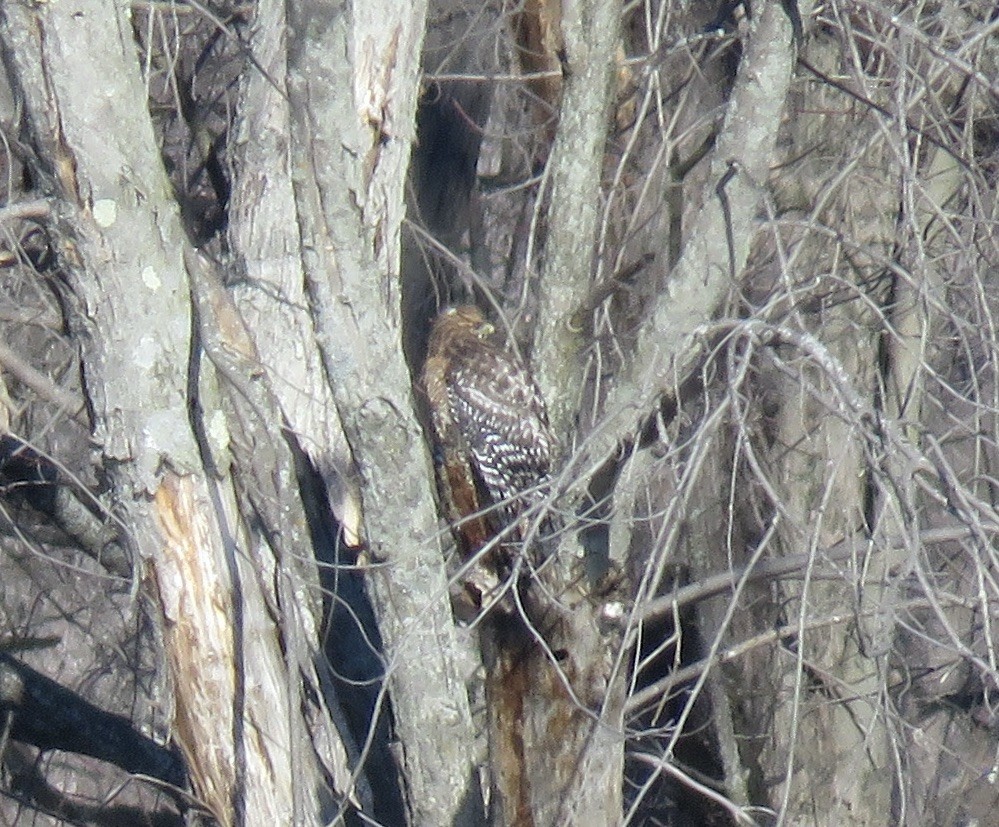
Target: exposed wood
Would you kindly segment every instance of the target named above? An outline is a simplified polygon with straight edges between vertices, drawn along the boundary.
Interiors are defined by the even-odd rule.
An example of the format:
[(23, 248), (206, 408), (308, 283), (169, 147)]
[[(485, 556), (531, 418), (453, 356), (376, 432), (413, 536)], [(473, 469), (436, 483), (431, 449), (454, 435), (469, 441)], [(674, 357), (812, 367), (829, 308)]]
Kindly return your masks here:
[[(432, 11), (391, 1), (261, 0), (222, 19), (204, 4), (0, 0), (0, 426), (0, 650), (0, 702), (0, 821), (145, 822), (432, 825), (848, 824), (991, 824), (999, 800), (996, 753), (999, 410), (995, 74), (999, 50), (994, 2), (846, 4), (435, 0)], [(530, 506), (537, 519), (506, 525), (460, 450), (432, 452), (448, 483), (435, 513), (430, 463), (413, 391), (432, 316), (471, 295), (535, 361), (567, 457)], [(132, 770), (179, 782), (177, 754), (190, 761), (192, 793), (168, 797)], [(418, 268), (399, 276), (399, 228), (405, 199)], [(469, 628), (451, 623), (448, 596), (465, 598)], [(453, 544), (442, 518), (467, 517)], [(485, 439), (505, 446), (503, 427), (486, 426)], [(195, 254), (180, 227), (205, 245)]]
[(175, 727), (188, 764), (195, 793), (221, 825), (234, 825), (243, 806), (237, 799), (244, 793), (237, 786), (230, 700), (236, 697), (230, 589), (225, 561), (213, 539), (215, 526), (205, 518), (211, 507), (191, 476), (167, 475), (153, 497), (155, 513), (162, 539), (157, 562), (152, 569), (166, 620), (166, 639), (171, 672), (177, 693)]
[[(281, 603), (270, 590), (300, 581), (293, 569), (272, 566), (270, 577), (260, 577), (239, 555), (239, 545), (247, 541), (225, 464), (203, 455), (190, 425), (188, 368), (193, 347), (189, 283), (182, 256), (187, 243), (150, 123), (127, 7), (109, 0), (80, 0), (34, 7), (6, 3), (1, 11), (4, 54), (14, 71), (37, 143), (51, 164), (48, 182), (59, 199), (63, 262), (69, 273), (70, 324), (82, 343), (85, 383), (94, 417), (94, 436), (102, 452), (118, 515), (129, 530), (128, 540), (160, 602), (164, 623), (165, 655), (173, 681), (176, 735), (187, 757), (195, 794), (223, 825), (317, 823), (330, 804), (314, 794), (328, 783), (306, 736), (298, 696), (298, 671), (289, 672), (282, 647), (298, 639), (289, 633), (302, 618), (289, 610), (284, 620), (272, 609)], [(225, 444), (226, 423), (216, 400), (206, 395), (198, 400), (211, 432)], [(112, 135), (95, 128), (95, 123), (120, 125)], [(227, 332), (238, 346), (238, 322)], [(290, 610), (291, 598), (282, 591), (283, 604)], [(296, 646), (294, 658), (308, 659)]]

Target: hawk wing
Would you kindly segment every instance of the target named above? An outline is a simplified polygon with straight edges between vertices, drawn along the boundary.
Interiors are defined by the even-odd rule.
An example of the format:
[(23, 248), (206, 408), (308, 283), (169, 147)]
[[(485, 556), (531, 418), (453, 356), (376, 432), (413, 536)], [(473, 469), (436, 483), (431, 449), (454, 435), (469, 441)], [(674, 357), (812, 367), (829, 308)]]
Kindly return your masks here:
[(488, 342), (479, 340), (478, 347), (470, 348), (452, 366), (448, 394), (455, 422), (473, 458), (476, 470), (494, 503), (510, 502), (520, 494), (535, 488), (549, 477), (554, 446), (540, 392), (525, 368), (510, 355)]

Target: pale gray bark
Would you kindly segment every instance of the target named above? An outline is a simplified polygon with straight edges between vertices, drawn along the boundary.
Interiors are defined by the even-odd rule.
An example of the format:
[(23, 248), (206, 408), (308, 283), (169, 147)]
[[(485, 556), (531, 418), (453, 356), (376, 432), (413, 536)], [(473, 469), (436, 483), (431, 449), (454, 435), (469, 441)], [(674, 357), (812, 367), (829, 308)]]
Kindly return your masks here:
[[(787, 2), (716, 11), (713, 3), (645, 3), (621, 5), (530, 0), (500, 13), (442, 1), (425, 66), (443, 73), (456, 140), (428, 131), (411, 195), (454, 254), (483, 265), (473, 292), (513, 319), (539, 297), (533, 356), (568, 461), (552, 507), (566, 523), (560, 551), (518, 591), (538, 635), (482, 624), (487, 704), (473, 722), (457, 657), (468, 634), (453, 629), (430, 468), (399, 340), (401, 303), (415, 365), (430, 305), (458, 294), (454, 274), (426, 273), (407, 297), (397, 272), (403, 174), (412, 143), (422, 5), (266, 0), (224, 30), (193, 5), (138, 5), (146, 46), (169, 16), (180, 44), (150, 48), (148, 89), (140, 80), (126, 5), (103, 0), (0, 4), (0, 38), (15, 94), (0, 94), (0, 139), (27, 148), (10, 160), (23, 199), (0, 207), (0, 320), (5, 335), (51, 304), (16, 305), (32, 289), (58, 288), (73, 330), (48, 320), (40, 334), (67, 351), (80, 346), (92, 410), (80, 408), (77, 382), (10, 333), (0, 348), (0, 423), (43, 444), (69, 478), (87, 463), (47, 440), (52, 410), (94, 424), (110, 512), (164, 616), (162, 660), (176, 687), (173, 733), (185, 745), (197, 795), (222, 823), (328, 823), (347, 806), (390, 824), (481, 824), (479, 773), (492, 781), (489, 818), (497, 825), (688, 823), (837, 824), (982, 824), (995, 809), (996, 581), (996, 244), (995, 19), (986, 0), (941, 6), (868, 1), (819, 5), (795, 71)], [(354, 678), (316, 651), (318, 605), (341, 597), (318, 589), (295, 467), (298, 444), (332, 490), (331, 507), (348, 541), (353, 583), (368, 583), (385, 646), (367, 645), (373, 696), (392, 715), (345, 749), (321, 703)], [(214, 43), (195, 69), (204, 90), (216, 55), (231, 96), (211, 112), (213, 147), (233, 160), (227, 262), (190, 255), (145, 111), (150, 91), (185, 82), (204, 39)], [(47, 531), (40, 555), (15, 521), (0, 528), (3, 553), (46, 574), (21, 590), (3, 560), (0, 647), (34, 600), (62, 612), (59, 554), (76, 554), (45, 512), (27, 517)], [(464, 248), (472, 162), (480, 138), (524, 150), (518, 171), (494, 177), (469, 199), (487, 205), (489, 250)], [(171, 162), (179, 135), (206, 122), (170, 110), (164, 91), (153, 107)], [(52, 654), (134, 640), (133, 630), (106, 639), (97, 620), (69, 630)], [(31, 771), (33, 757), (3, 744), (4, 780)], [(0, 456), (0, 503), (29, 511)], [(539, 248), (539, 284), (516, 281), (535, 261), (497, 262)], [(83, 569), (78, 605), (96, 614), (95, 585)], [(464, 49), (482, 57), (488, 79), (465, 75)], [(577, 520), (581, 488), (609, 498)], [(483, 719), (492, 738), (489, 766), (476, 766)], [(14, 108), (24, 102), (33, 135), (16, 135)], [(457, 166), (462, 174), (420, 190), (424, 178)], [(606, 551), (618, 567), (591, 583)], [(128, 595), (113, 594), (107, 604), (124, 615)], [(323, 627), (330, 642), (343, 631), (334, 616)], [(136, 726), (150, 699), (137, 689)], [(493, 88), (500, 103), (482, 127)], [(549, 118), (562, 90), (561, 122)]]
[(352, 458), (316, 344), (312, 318), (308, 308), (292, 182), (289, 139), (290, 119), (285, 83), (287, 68), (284, 4), (275, 0), (258, 4), (252, 41), (253, 56), (260, 70), (245, 73), (241, 106), (233, 143), (235, 154), (233, 192), (230, 206), (229, 233), (239, 272), (233, 280), (232, 294), (268, 372), (285, 421), (328, 486), (333, 510), (344, 530), (344, 541), (356, 546), (360, 531), (360, 505)]
[(559, 126), (548, 167), (544, 192), (550, 204), (547, 217), (550, 227), (541, 264), (541, 292), (532, 360), (537, 380), (545, 396), (554, 433), (561, 436), (568, 435), (578, 408), (584, 376), (583, 349), (587, 346), (585, 331), (577, 318), (590, 284), (602, 201), (599, 196), (609, 115), (614, 98), (613, 80), (619, 40), (621, 5), (613, 0), (588, 0), (565, 4), (561, 22), (568, 72), (563, 84)]
[(292, 166), (303, 259), (318, 337), (328, 378), (360, 474), (370, 588), (382, 635), (408, 804), (413, 824), (474, 824), (481, 818), (481, 800), (472, 760), (474, 739), (465, 687), (455, 663), (457, 650), (433, 500), (433, 478), (423, 434), (415, 418), (411, 381), (403, 358), (399, 320), (399, 231), (403, 213), (402, 186), (412, 140), (425, 4), (345, 3), (332, 8), (321, 2), (294, 2), (287, 5), (290, 27), (288, 86), (292, 121)]
[[(71, 325), (82, 346), (85, 381), (94, 416), (94, 434), (113, 485), (116, 510), (162, 608), (167, 659), (175, 693), (175, 736), (185, 751), (195, 794), (221, 823), (313, 824), (319, 821), (325, 782), (301, 718), (298, 671), (310, 662), (301, 642), (315, 627), (306, 602), (297, 616), (290, 595), (301, 588), (300, 573), (273, 560), (270, 579), (239, 558), (247, 543), (225, 463), (213, 462), (214, 479), (206, 473), (188, 415), (192, 317), (188, 280), (182, 256), (187, 244), (153, 135), (127, 9), (109, 0), (83, 0), (34, 8), (18, 4), (5, 4), (2, 20), (4, 55), (28, 111), (29, 122), (59, 204), (64, 243), (61, 253), (71, 278)], [(225, 442), (226, 426), (222, 410), (208, 408), (205, 429)], [(347, 787), (342, 746), (333, 742), (329, 772)], [(272, 607), (283, 604), (287, 618), (283, 636)], [(208, 404), (209, 377), (201, 403)], [(286, 664), (281, 646), (292, 648)]]

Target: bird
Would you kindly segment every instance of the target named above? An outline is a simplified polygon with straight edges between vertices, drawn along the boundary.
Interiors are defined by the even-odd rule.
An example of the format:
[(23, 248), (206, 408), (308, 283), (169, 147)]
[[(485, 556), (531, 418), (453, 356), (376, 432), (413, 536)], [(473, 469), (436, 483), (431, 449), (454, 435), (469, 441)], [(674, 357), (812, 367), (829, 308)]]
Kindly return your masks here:
[(474, 304), (446, 308), (433, 320), (426, 358), (419, 381), (428, 404), (431, 433), (438, 479), (447, 516), (455, 531), (461, 552), (467, 559), (500, 535), (501, 552), (490, 559), (496, 574), (508, 574), (512, 559), (510, 545), (528, 539), (536, 509), (550, 488), (552, 465), (556, 448), (542, 395), (524, 362), (502, 343), (495, 328)]

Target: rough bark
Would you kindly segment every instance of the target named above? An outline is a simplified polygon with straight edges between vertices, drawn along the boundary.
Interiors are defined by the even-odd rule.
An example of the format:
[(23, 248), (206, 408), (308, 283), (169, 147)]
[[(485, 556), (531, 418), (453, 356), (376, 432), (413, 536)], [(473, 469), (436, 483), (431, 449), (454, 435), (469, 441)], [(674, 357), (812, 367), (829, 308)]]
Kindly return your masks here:
[[(163, 171), (146, 108), (146, 98), (126, 7), (104, 0), (83, 0), (40, 7), (6, 3), (1, 18), (5, 61), (17, 81), (48, 182), (60, 201), (62, 259), (70, 275), (70, 326), (80, 342), (93, 426), (122, 523), (128, 527), (130, 544), (164, 612), (166, 654), (175, 692), (175, 732), (186, 756), (195, 794), (221, 824), (238, 824), (251, 817), (260, 823), (317, 823), (325, 778), (309, 747), (302, 758), (297, 681), (291, 681), (272, 607), (281, 602), (238, 551), (243, 536), (226, 465), (215, 461), (223, 454), (227, 430), (222, 410), (207, 408), (205, 430), (220, 439), (221, 451), (211, 461), (203, 456), (189, 420), (189, 365), (193, 346), (189, 285), (182, 257), (186, 243), (171, 189)], [(201, 467), (204, 458), (221, 478), (214, 479)]]
[[(486, 647), (490, 753), (493, 777), (492, 822), (523, 827), (572, 823), (615, 823), (621, 811), (623, 676), (615, 669), (621, 638), (601, 622), (602, 601), (589, 599), (589, 586), (571, 541), (563, 551), (529, 588), (527, 615), (536, 628), (507, 639), (503, 630)], [(619, 4), (599, 1), (526, 9), (520, 24), (543, 19), (546, 27), (560, 26), (568, 64), (558, 129), (549, 165), (548, 222), (550, 229), (543, 260), (539, 314), (533, 357), (535, 373), (546, 398), (554, 432), (567, 446), (583, 377), (581, 353), (585, 339), (571, 323), (588, 285), (600, 206), (599, 189), (621, 12)]]
[[(671, 824), (987, 824), (996, 807), (997, 515), (995, 220), (997, 26), (990, 2), (818, 4), (790, 86), (790, 3), (564, 3), (542, 0), (509, 5), (442, 0), (423, 67), (441, 74), (426, 86), (410, 199), (449, 267), (427, 267), (404, 290), (396, 273), (402, 175), (412, 138), (420, 7), (264, 0), (221, 25), (197, 5), (131, 4), (138, 26), (108, 0), (0, 3), (0, 39), (16, 93), (0, 99), (0, 274), (0, 555), (0, 647), (25, 646), (23, 660), (138, 725), (172, 716), (200, 797), (222, 822), (318, 823), (357, 813), (385, 824), (480, 823), (477, 773), (491, 776), (494, 824)], [(485, 674), (490, 766), (484, 767), (455, 660), (469, 635), (451, 627), (427, 458), (400, 352), (400, 302), (414, 369), (432, 307), (470, 291), (502, 319), (529, 320), (541, 298), (533, 354), (568, 456), (554, 509), (568, 524), (558, 553), (518, 585), (530, 628), (499, 612), (481, 621)], [(73, 807), (87, 791), (125, 777), (91, 753), (155, 771), (161, 763), (114, 758), (127, 725), (89, 710), (67, 738), (32, 699), (0, 735), (4, 818), (27, 805), (66, 821), (129, 819), (127, 805)], [(345, 581), (370, 588), (383, 631), (364, 640), (365, 675), (315, 647), (318, 603), (339, 606)], [(334, 491), (332, 507), (353, 547), (330, 592), (317, 589), (310, 552), (333, 548), (325, 500), (305, 518), (301, 496), (320, 488), (302, 453), (334, 487), (356, 474), (357, 488)], [(156, 155), (162, 149), (191, 226), (216, 233), (228, 216), (231, 259), (216, 263), (189, 254)], [(132, 621), (145, 616), (76, 545), (159, 597), (165, 617), (162, 651)], [(351, 723), (350, 768), (322, 703), (356, 680), (370, 705)], [(597, 19), (624, 13), (617, 126), (608, 123), (614, 40)], [(155, 671), (173, 675), (177, 714), (161, 705), (142, 682)], [(215, 173), (206, 220), (199, 165), (206, 147)], [(83, 528), (72, 528), (57, 499), (76, 493)], [(146, 89), (137, 79), (132, 39), (148, 47)], [(498, 173), (476, 182), (479, 140)], [(589, 582), (609, 555), (624, 579)], [(91, 407), (83, 407), (74, 350), (80, 347)], [(148, 94), (162, 146), (154, 147), (143, 108)], [(21, 688), (24, 672), (0, 667), (0, 684)], [(572, 515), (582, 485), (598, 507)], [(230, 150), (233, 199), (226, 214), (224, 171)], [(29, 744), (80, 751), (40, 759)], [(23, 100), (32, 134), (16, 134)], [(88, 461), (103, 450), (99, 489)], [(120, 520), (119, 556), (105, 555)], [(345, 628), (331, 611), (328, 642)], [(58, 808), (28, 787), (57, 792)], [(565, 92), (561, 126), (550, 115)], [(528, 79), (507, 67), (544, 70)]]
[(294, 2), (287, 6), (291, 27), (288, 86), (292, 121), (292, 164), (303, 259), (323, 362), (360, 475), (370, 589), (382, 634), (411, 821), (417, 824), (472, 824), (481, 818), (481, 801), (472, 761), (473, 733), (465, 688), (454, 661), (457, 649), (432, 497), (433, 483), (427, 450), (415, 414), (410, 378), (402, 354), (399, 318), (399, 233), (403, 212), (402, 187), (412, 141), (420, 47), (425, 5)]
[(235, 153), (228, 233), (240, 269), (232, 280), (232, 293), (269, 375), (284, 418), (328, 487), (333, 509), (343, 529), (345, 542), (355, 546), (359, 540), (360, 506), (352, 459), (315, 342), (313, 322), (308, 310), (291, 175), (289, 136), (290, 119), (285, 81), (287, 72), (285, 8), (279, 0), (266, 0), (258, 4), (252, 36), (252, 52), (259, 70), (245, 72), (239, 115), (232, 144)]
[(613, 98), (613, 80), (619, 40), (621, 4), (608, 0), (566, 3), (560, 22), (566, 55), (567, 76), (563, 85), (558, 129), (547, 171), (548, 231), (541, 267), (541, 290), (532, 357), (536, 378), (547, 400), (553, 432), (563, 438), (569, 434), (579, 405), (579, 389), (583, 386), (585, 333), (576, 319), (591, 281), (601, 207), (600, 188), (609, 115)]

